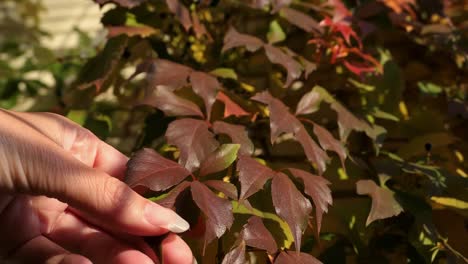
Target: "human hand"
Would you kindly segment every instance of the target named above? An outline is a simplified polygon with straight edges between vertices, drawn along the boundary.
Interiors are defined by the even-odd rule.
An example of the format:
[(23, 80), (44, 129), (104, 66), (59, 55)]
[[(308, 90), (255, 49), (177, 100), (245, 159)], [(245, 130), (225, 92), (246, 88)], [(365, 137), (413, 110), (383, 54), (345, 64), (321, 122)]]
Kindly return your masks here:
[[(189, 224), (173, 212), (143, 198), (122, 182), (127, 159), (124, 155), (100, 140), (87, 130), (61, 116), (49, 113), (18, 113), (0, 109), (0, 263), (91, 263), (150, 263), (157, 262), (157, 257), (140, 236), (156, 236), (165, 234), (171, 231), (175, 233), (182, 232), (189, 228)], [(180, 237), (171, 233), (161, 242), (161, 255), (164, 263), (193, 263), (193, 257), (190, 249)]]

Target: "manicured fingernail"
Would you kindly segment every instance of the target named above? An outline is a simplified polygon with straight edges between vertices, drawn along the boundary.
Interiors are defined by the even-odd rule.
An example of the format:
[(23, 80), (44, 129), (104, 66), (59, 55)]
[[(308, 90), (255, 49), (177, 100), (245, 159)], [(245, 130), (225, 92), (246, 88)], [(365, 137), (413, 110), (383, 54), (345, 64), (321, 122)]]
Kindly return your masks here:
[(159, 227), (164, 228), (170, 231), (175, 233), (179, 233), (187, 231), (190, 227), (189, 223), (182, 218), (174, 212), (166, 208), (160, 206), (152, 202), (146, 205), (144, 210), (144, 214), (147, 221), (152, 224)]
[(198, 263), (195, 257), (193, 259), (193, 263), (191, 264), (198, 264)]

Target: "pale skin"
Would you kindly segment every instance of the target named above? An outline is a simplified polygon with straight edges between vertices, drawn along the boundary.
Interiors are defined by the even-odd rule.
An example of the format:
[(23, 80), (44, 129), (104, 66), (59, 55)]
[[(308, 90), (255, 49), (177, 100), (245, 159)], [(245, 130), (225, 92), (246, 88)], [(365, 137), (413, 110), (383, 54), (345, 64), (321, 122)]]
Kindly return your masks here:
[(100, 263), (159, 263), (155, 254), (141, 237), (167, 235), (161, 242), (161, 257), (164, 264), (192, 264), (194, 260), (190, 249), (177, 234), (190, 228), (188, 223), (172, 211), (147, 200), (135, 192), (122, 182), (128, 158), (112, 147), (99, 139), (89, 131), (61, 116), (49, 113), (20, 113), (0, 109), (0, 263), (71, 263), (75, 264)]

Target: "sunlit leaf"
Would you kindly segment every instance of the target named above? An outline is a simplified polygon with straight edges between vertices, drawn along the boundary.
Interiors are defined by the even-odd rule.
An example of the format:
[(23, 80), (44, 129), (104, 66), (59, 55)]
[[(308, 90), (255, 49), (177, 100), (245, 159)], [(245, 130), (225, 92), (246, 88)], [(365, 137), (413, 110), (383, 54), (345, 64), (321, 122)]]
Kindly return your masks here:
[(302, 234), (306, 229), (309, 216), (312, 210), (311, 202), (301, 194), (288, 176), (280, 172), (273, 177), (271, 188), (272, 201), (276, 212), (279, 216), (287, 222), (292, 231), (295, 243), (296, 252), (299, 252), (301, 244)]
[(296, 108), (296, 115), (305, 115), (310, 114), (316, 112), (319, 108), (321, 100), (320, 94), (312, 90), (304, 95), (300, 100)]
[(275, 172), (266, 166), (262, 165), (254, 159), (248, 156), (243, 155), (239, 157), (237, 164), (237, 170), (239, 173), (239, 180), (241, 184), (241, 188), (240, 199), (244, 200), (252, 195), (262, 189), (266, 181), (274, 176)]
[(399, 203), (395, 200), (394, 193), (388, 189), (381, 187), (377, 186), (374, 181), (370, 180), (360, 180), (356, 182), (357, 193), (361, 195), (369, 195), (372, 199), (372, 204), (370, 212), (366, 222), (366, 226), (376, 220), (388, 218), (400, 214), (403, 210)]
[(217, 134), (224, 134), (228, 135), (231, 139), (233, 143), (240, 144), (239, 154), (243, 155), (251, 155), (254, 150), (254, 146), (248, 135), (247, 131), (245, 127), (241, 125), (235, 125), (220, 121), (213, 122), (213, 131)]
[(203, 176), (223, 170), (230, 166), (237, 158), (237, 153), (240, 147), (240, 144), (223, 144), (215, 151), (210, 154), (206, 158), (202, 163), (200, 167), (200, 176)]
[(205, 159), (209, 155), (218, 148), (219, 144), (214, 137), (214, 135), (208, 129), (208, 124), (201, 120), (190, 119), (182, 119), (176, 120), (169, 124), (168, 128), (165, 133), (168, 144), (177, 146), (180, 151), (179, 163), (181, 164), (190, 171), (193, 171), (198, 168)]
[(270, 24), (269, 26), (269, 30), (267, 34), (268, 43), (273, 44), (285, 40), (286, 36), (286, 34), (285, 34), (277, 20), (273, 20)]
[(218, 68), (210, 72), (212, 75), (217, 76), (223, 78), (227, 78), (235, 80), (239, 79), (236, 73), (233, 69), (229, 68)]
[(204, 241), (204, 248), (215, 238), (220, 237), (230, 228), (233, 223), (232, 204), (226, 199), (221, 198), (216, 195), (206, 186), (198, 181), (194, 181), (191, 185), (191, 191), (193, 200), (203, 213), (206, 219), (206, 229)]
[(224, 103), (225, 107), (224, 112), (224, 117), (227, 117), (231, 115), (238, 116), (236, 117), (251, 115), (243, 109), (236, 103), (229, 98), (226, 94), (222, 92), (218, 92), (217, 97), (216, 99)]
[(274, 254), (278, 248), (276, 242), (271, 234), (268, 230), (264, 225), (260, 217), (253, 216), (249, 218), (247, 223), (244, 227), (240, 235), (247, 245), (256, 248), (266, 250), (270, 254)]
[(154, 191), (161, 191), (169, 188), (179, 183), (187, 177), (191, 173), (179, 164), (171, 160), (165, 158), (152, 149), (144, 148), (136, 153), (129, 161), (127, 164), (127, 168), (125, 182), (131, 187), (142, 185)]
[(304, 184), (304, 191), (307, 195), (311, 197), (313, 201), (315, 206), (317, 227), (317, 234), (320, 233), (322, 218), (324, 212), (328, 212), (328, 206), (333, 204), (332, 203), (331, 189), (327, 186), (331, 184), (331, 183), (323, 177), (314, 175), (305, 171), (297, 169), (289, 168), (289, 170), (293, 176), (302, 180)]

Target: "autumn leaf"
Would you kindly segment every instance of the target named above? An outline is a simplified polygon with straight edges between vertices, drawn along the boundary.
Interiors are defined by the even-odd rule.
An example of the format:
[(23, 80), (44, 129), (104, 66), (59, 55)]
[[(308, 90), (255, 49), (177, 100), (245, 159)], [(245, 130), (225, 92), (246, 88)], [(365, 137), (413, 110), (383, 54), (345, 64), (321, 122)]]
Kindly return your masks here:
[(137, 36), (139, 36), (145, 38), (157, 32), (154, 28), (153, 28), (149, 26), (141, 25), (139, 26), (106, 26), (106, 28), (108, 32), (108, 36), (109, 38), (120, 35), (120, 34), (124, 34), (130, 37)]
[(238, 200), (238, 195), (236, 186), (232, 183), (219, 180), (210, 180), (202, 182), (206, 185), (213, 188), (218, 191), (224, 194), (228, 197), (234, 200)]
[(239, 244), (226, 254), (223, 259), (222, 264), (244, 264), (246, 263), (245, 248), (246, 245), (244, 241), (241, 240)]
[(176, 120), (170, 123), (166, 132), (166, 137), (168, 144), (177, 146), (180, 151), (179, 163), (192, 172), (199, 167), (206, 157), (218, 148), (219, 144), (215, 139), (213, 134), (208, 130), (208, 124), (201, 120), (191, 119), (188, 118)]
[(190, 82), (192, 86), (193, 91), (198, 95), (204, 100), (207, 118), (209, 120), (211, 113), (212, 106), (216, 100), (216, 98), (220, 84), (216, 78), (206, 73), (194, 71), (190, 75)]
[(283, 173), (279, 172), (273, 177), (271, 188), (272, 201), (277, 215), (287, 222), (290, 228), (294, 238), (296, 251), (299, 252), (301, 244), (302, 233), (306, 230), (309, 215), (312, 210), (311, 202), (300, 193), (288, 176)]
[(164, 112), (168, 116), (197, 116), (203, 118), (203, 114), (200, 109), (196, 104), (191, 101), (178, 96), (172, 92), (166, 87), (162, 86), (158, 86), (154, 89), (147, 92), (151, 93), (148, 95), (140, 102), (137, 104), (143, 104), (152, 106), (159, 109)]
[(222, 53), (230, 49), (237, 47), (245, 47), (248, 51), (253, 52), (261, 48), (264, 44), (262, 40), (253, 36), (245, 34), (242, 34), (238, 32), (232, 27), (231, 27), (226, 34), (224, 38), (224, 45), (222, 49)]
[(304, 95), (300, 100), (296, 108), (296, 115), (305, 115), (313, 113), (319, 110), (320, 102), (321, 102), (321, 98), (319, 93), (313, 90)]
[(328, 130), (321, 126), (315, 123), (314, 124), (314, 133), (317, 137), (320, 145), (324, 150), (330, 150), (335, 152), (339, 157), (342, 164), (342, 167), (345, 168), (345, 161), (347, 157), (347, 152), (345, 148), (341, 142), (333, 137), (333, 136)]
[(361, 195), (369, 195), (372, 200), (372, 204), (371, 209), (366, 222), (366, 227), (375, 220), (388, 218), (399, 214), (404, 210), (401, 206), (396, 200), (394, 194), (391, 190), (381, 187), (377, 186), (374, 181), (370, 180), (360, 180), (356, 182), (357, 193)]
[(213, 124), (213, 131), (217, 134), (226, 134), (231, 138), (232, 142), (236, 144), (240, 144), (239, 154), (244, 155), (251, 155), (254, 150), (254, 146), (252, 142), (248, 136), (248, 133), (245, 127), (241, 125), (237, 125), (231, 124), (221, 121), (215, 121)]
[(202, 163), (200, 167), (200, 176), (205, 176), (205, 175), (221, 171), (225, 169), (231, 165), (235, 161), (237, 157), (237, 153), (240, 147), (240, 144), (223, 144), (215, 151), (208, 155)]
[(188, 85), (188, 78), (193, 69), (185, 66), (168, 60), (160, 59), (156, 59), (147, 67), (148, 71), (147, 76), (147, 81), (150, 87), (150, 88), (154, 88), (158, 85), (168, 86), (173, 90), (183, 87)]
[(240, 200), (244, 200), (252, 195), (262, 189), (266, 181), (274, 176), (275, 172), (266, 166), (262, 165), (254, 159), (245, 155), (239, 157), (237, 164), (237, 170), (239, 173), (239, 179), (241, 186)]
[(203, 36), (207, 36), (211, 41), (211, 37), (208, 32), (204, 24), (201, 23), (199, 18), (196, 12), (192, 12), (191, 14), (193, 25), (193, 29), (197, 38), (201, 38)]
[(179, 0), (166, 0), (166, 3), (170, 11), (174, 14), (185, 29), (187, 31), (192, 27), (192, 23), (189, 11), (188, 10)]
[(175, 204), (177, 199), (179, 195), (191, 185), (191, 182), (185, 181), (184, 181), (180, 183), (175, 187), (161, 199), (155, 201), (155, 202), (164, 207), (174, 209)]
[(238, 117), (250, 115), (250, 114), (243, 109), (237, 104), (233, 101), (224, 93), (220, 91), (219, 93), (218, 91), (217, 97), (216, 99), (224, 103), (225, 107), (224, 112), (224, 117), (229, 117), (227, 116), (233, 115)]
[(304, 191), (307, 195), (311, 197), (313, 201), (315, 206), (317, 227), (317, 235), (321, 234), (320, 233), (322, 217), (324, 212), (328, 212), (328, 206), (333, 204), (332, 203), (331, 189), (327, 186), (332, 184), (327, 180), (321, 176), (314, 175), (305, 171), (293, 168), (289, 168), (288, 169), (295, 178), (301, 179), (304, 184)]
[(312, 256), (312, 255), (301, 252), (282, 251), (275, 260), (274, 264), (321, 264), (323, 263)]
[(300, 129), (297, 131), (295, 136), (297, 141), (301, 144), (308, 159), (311, 163), (316, 165), (320, 176), (324, 173), (326, 169), (326, 165), (330, 159), (324, 150), (322, 150), (312, 138), (302, 124), (301, 125)]
[(285, 68), (287, 72), (287, 77), (285, 82), (284, 87), (289, 87), (292, 83), (292, 82), (300, 77), (303, 69), (302, 65), (280, 49), (269, 44), (265, 44), (264, 47), (267, 56), (269, 60), (273, 63), (278, 64)]
[(268, 230), (264, 225), (260, 217), (253, 216), (248, 219), (248, 223), (244, 226), (240, 236), (245, 241), (246, 245), (256, 248), (260, 249), (265, 250), (270, 254), (274, 254), (278, 249), (276, 241)]
[(211, 242), (216, 237), (220, 238), (233, 223), (232, 204), (226, 199), (221, 198), (216, 195), (206, 186), (198, 181), (194, 181), (191, 185), (191, 191), (193, 200), (203, 213), (206, 219), (206, 227), (204, 247), (203, 252), (207, 244)]
[(165, 158), (152, 149), (144, 148), (136, 153), (129, 161), (127, 164), (127, 168), (125, 182), (131, 187), (142, 185), (154, 191), (161, 191), (169, 188), (177, 184), (186, 178), (191, 173), (179, 164), (171, 160)]
[(108, 82), (116, 68), (127, 45), (128, 41), (128, 37), (124, 35), (119, 35), (108, 40), (103, 50), (95, 57), (87, 61), (87, 62), (82, 68), (77, 79), (80, 81), (76, 84), (78, 89), (86, 89), (94, 86), (97, 92), (101, 91), (104, 88), (103, 85)]
[(317, 21), (316, 21), (310, 16), (300, 11), (290, 8), (287, 7), (283, 7), (280, 11), (280, 15), (290, 22), (292, 24), (302, 29), (307, 32), (323, 33), (323, 29), (322, 29)]

